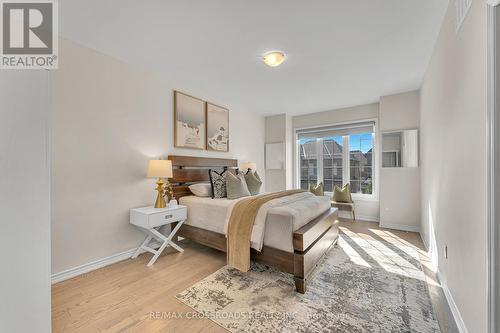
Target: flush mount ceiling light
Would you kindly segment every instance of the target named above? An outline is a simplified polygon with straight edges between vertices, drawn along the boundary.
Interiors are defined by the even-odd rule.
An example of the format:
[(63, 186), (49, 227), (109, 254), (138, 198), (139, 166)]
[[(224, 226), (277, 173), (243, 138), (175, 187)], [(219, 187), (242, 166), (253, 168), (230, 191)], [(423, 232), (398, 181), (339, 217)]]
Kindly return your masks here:
[(286, 57), (284, 53), (280, 51), (271, 51), (264, 54), (262, 59), (265, 64), (271, 67), (276, 67), (280, 65), (285, 61)]

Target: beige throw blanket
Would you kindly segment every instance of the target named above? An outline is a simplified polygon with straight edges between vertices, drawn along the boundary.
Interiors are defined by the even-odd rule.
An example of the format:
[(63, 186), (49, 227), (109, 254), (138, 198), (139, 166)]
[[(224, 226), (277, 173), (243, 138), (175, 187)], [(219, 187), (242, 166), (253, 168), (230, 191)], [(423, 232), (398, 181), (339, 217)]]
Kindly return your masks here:
[(231, 214), (228, 224), (227, 237), (227, 264), (241, 271), (245, 272), (250, 269), (250, 243), (252, 231), (255, 219), (261, 206), (271, 200), (303, 192), (305, 190), (289, 190), (245, 198), (237, 202), (233, 208)]

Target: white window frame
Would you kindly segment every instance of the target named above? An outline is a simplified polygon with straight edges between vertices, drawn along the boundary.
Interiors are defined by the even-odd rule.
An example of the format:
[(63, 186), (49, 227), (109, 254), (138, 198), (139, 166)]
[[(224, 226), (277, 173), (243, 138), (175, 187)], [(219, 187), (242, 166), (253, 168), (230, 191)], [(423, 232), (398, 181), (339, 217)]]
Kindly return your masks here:
[[(316, 128), (320, 128), (350, 125), (355, 125), (359, 123), (365, 123), (369, 121), (374, 123), (374, 131), (372, 134), (373, 149), (372, 160), (372, 177), (373, 181), (372, 190), (372, 194), (352, 193), (353, 200), (358, 201), (366, 200), (367, 201), (378, 201), (378, 194), (379, 164), (381, 160), (380, 148), (378, 144), (379, 140), (378, 119), (373, 118), (356, 121), (328, 124), (322, 124), (318, 126), (304, 127), (294, 129), (294, 137), (295, 141), (294, 148), (294, 184), (295, 188), (300, 188), (300, 146), (298, 138), (299, 132), (305, 130), (312, 130)], [(343, 136), (343, 181), (348, 180), (350, 183), (350, 165), (349, 136)], [(317, 147), (321, 147), (321, 152), (317, 154), (318, 158), (317, 166), (322, 165), (323, 155), (323, 145), (318, 144)], [(318, 167), (317, 172), (317, 177), (319, 183), (323, 180), (323, 169)], [(333, 192), (325, 192), (325, 194), (330, 196)]]

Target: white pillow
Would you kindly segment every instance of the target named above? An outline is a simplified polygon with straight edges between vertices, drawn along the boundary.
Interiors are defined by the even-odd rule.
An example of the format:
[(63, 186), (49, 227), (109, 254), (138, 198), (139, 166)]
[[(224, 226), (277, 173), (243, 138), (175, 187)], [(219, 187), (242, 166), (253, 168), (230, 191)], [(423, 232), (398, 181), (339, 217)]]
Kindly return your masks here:
[(197, 183), (189, 186), (190, 191), (196, 196), (201, 197), (211, 197), (212, 195), (211, 183)]

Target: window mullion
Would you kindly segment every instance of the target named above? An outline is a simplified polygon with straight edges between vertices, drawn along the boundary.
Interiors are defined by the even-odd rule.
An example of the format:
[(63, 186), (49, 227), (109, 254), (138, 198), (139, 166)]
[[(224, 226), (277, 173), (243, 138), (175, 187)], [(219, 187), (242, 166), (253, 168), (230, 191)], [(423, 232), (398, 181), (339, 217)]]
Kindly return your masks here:
[(374, 195), (375, 193), (375, 189), (376, 183), (375, 185), (376, 180), (375, 175), (375, 163), (377, 162), (376, 159), (376, 145), (377, 145), (375, 133), (376, 132), (372, 133), (372, 155), (371, 153), (372, 159), (371, 167), (372, 173), (372, 193), (370, 194)]
[(344, 145), (343, 154), (343, 185), (350, 182), (350, 170), (349, 149), (349, 136), (343, 136), (343, 147)]
[(316, 143), (317, 161), (317, 182), (319, 185), (319, 183), (324, 181), (323, 178), (323, 138), (318, 138)]

